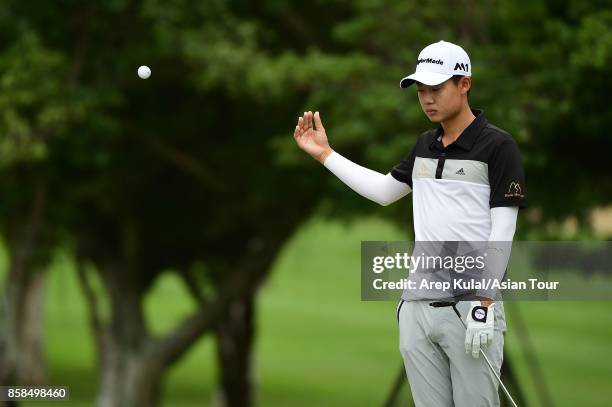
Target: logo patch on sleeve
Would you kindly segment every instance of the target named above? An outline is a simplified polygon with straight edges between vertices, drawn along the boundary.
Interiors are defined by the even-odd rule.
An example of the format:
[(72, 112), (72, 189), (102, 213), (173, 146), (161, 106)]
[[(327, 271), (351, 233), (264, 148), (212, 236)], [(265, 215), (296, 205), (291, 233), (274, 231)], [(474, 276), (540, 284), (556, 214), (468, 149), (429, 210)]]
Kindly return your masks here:
[(508, 198), (509, 197), (516, 197), (523, 198), (524, 196), (520, 185), (518, 181), (512, 181), (509, 186), (508, 191), (504, 196)]

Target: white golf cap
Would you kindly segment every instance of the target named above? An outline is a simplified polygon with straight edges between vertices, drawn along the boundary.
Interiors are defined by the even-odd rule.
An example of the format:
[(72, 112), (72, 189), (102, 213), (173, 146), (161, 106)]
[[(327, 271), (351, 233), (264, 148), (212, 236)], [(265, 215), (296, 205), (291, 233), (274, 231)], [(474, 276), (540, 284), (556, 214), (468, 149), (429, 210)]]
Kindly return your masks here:
[(416, 81), (430, 86), (437, 85), (449, 79), (454, 75), (471, 76), (471, 65), (469, 57), (463, 48), (455, 44), (444, 41), (440, 41), (429, 45), (421, 51), (417, 59), (416, 72), (400, 80), (400, 88), (407, 88)]

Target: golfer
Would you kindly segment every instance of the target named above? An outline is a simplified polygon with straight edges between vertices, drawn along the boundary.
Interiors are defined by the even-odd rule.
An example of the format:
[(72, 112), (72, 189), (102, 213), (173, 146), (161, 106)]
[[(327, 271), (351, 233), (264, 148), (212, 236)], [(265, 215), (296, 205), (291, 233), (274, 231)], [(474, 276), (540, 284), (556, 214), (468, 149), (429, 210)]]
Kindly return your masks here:
[[(464, 49), (450, 42), (439, 41), (424, 48), (418, 56), (415, 72), (399, 81), (401, 89), (416, 85), (419, 103), (426, 116), (439, 126), (422, 133), (409, 153), (386, 174), (367, 169), (347, 159), (331, 148), (319, 112), (306, 112), (299, 118), (293, 134), (298, 146), (321, 163), (343, 182), (359, 194), (382, 205), (389, 205), (412, 192), (415, 242), (512, 242), (519, 207), (526, 207), (524, 171), (518, 147), (510, 134), (488, 122), (482, 110), (469, 108), (468, 98), (471, 82), (472, 63)], [(420, 407), (470, 407), (499, 405), (498, 383), (480, 355), (482, 349), (499, 377), (503, 355), (504, 335), (506, 328), (503, 304), (496, 296), (481, 292), (467, 300), (462, 297), (448, 299), (431, 292), (421, 293), (405, 289), (397, 308), (400, 348), (415, 404)], [(505, 273), (509, 252), (507, 247), (499, 250), (501, 263), (500, 279)]]

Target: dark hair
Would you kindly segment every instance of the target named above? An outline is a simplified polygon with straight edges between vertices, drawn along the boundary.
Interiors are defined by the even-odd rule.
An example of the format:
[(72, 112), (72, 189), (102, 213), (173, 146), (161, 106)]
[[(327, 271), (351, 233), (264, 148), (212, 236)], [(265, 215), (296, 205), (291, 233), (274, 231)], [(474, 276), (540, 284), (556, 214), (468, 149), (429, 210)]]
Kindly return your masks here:
[[(453, 75), (451, 79), (452, 79), (455, 85), (458, 85), (459, 81), (465, 76), (463, 75)], [(467, 95), (469, 98), (470, 90), (472, 89), (468, 90)]]

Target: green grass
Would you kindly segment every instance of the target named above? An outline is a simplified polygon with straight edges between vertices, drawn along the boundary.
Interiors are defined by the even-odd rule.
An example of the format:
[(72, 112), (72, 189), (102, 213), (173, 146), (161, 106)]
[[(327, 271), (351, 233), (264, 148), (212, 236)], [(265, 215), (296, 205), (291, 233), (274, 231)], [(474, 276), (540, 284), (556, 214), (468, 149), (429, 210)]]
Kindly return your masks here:
[[(404, 234), (378, 219), (368, 219), (348, 226), (314, 220), (306, 224), (288, 244), (275, 264), (272, 276), (260, 293), (257, 318), (258, 333), (254, 357), (258, 404), (262, 406), (371, 406), (381, 405), (400, 367), (394, 302), (360, 302), (360, 240), (400, 240), (405, 238)], [(519, 304), (540, 362), (557, 406), (607, 406), (612, 396), (612, 350), (612, 302), (533, 302)], [(87, 321), (86, 307), (68, 257), (58, 256), (49, 275), (46, 303), (46, 347), (52, 383), (70, 385), (71, 401), (66, 405), (89, 406), (94, 401), (96, 384), (95, 353)], [(170, 371), (164, 386), (164, 406), (192, 406), (213, 405), (216, 374), (213, 342), (205, 337)], [(181, 284), (172, 274), (167, 274), (157, 282), (146, 303), (149, 325), (155, 333), (164, 332), (190, 311), (193, 305)], [(538, 406), (533, 383), (515, 331), (515, 319), (509, 311), (506, 351), (519, 375), (531, 406)], [(37, 402), (23, 405), (40, 406), (45, 404)]]

